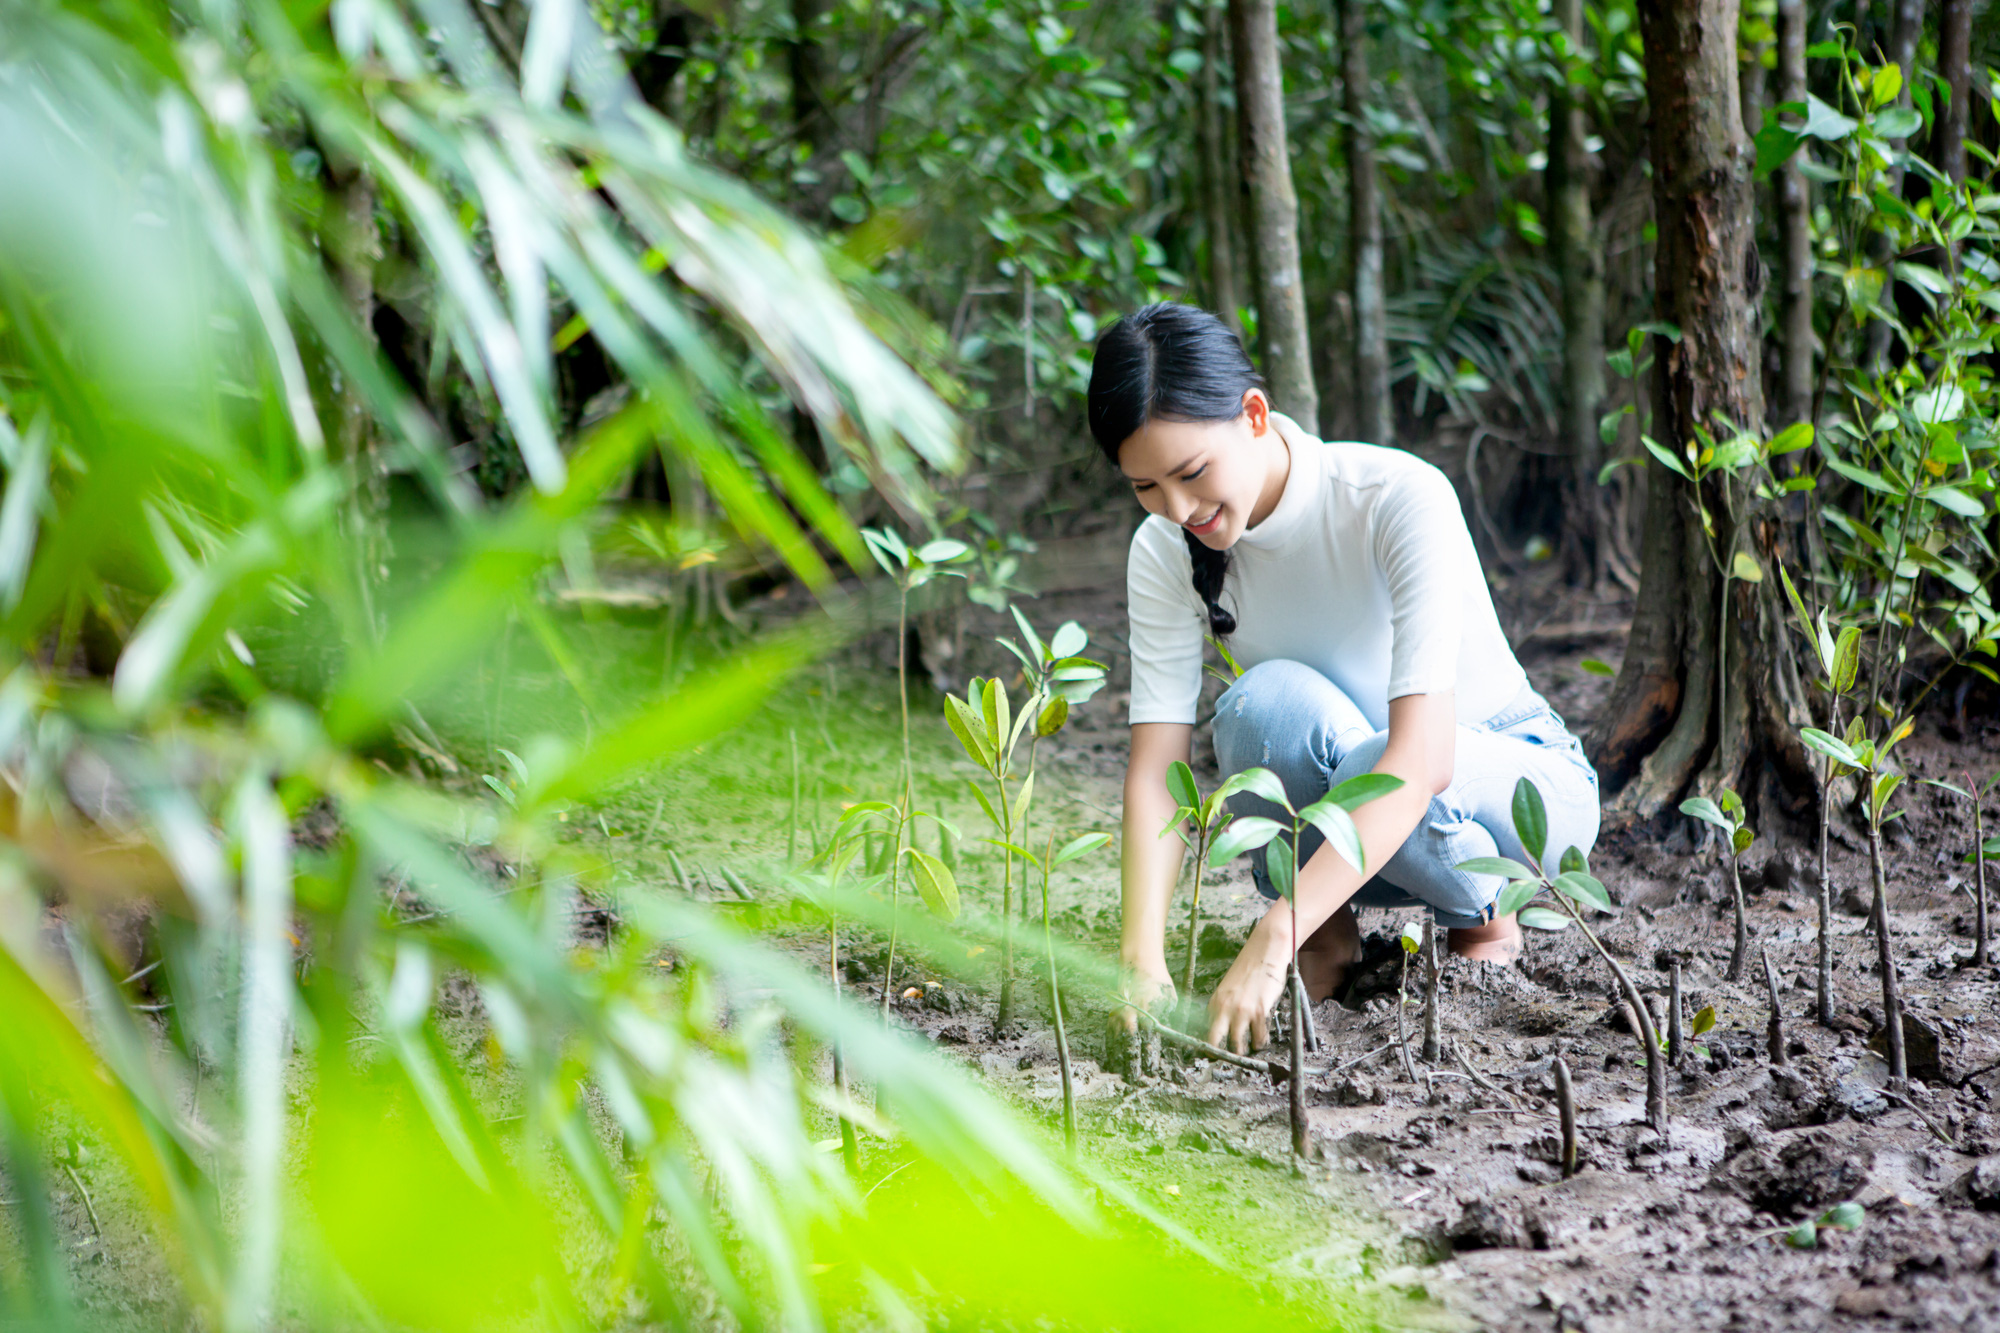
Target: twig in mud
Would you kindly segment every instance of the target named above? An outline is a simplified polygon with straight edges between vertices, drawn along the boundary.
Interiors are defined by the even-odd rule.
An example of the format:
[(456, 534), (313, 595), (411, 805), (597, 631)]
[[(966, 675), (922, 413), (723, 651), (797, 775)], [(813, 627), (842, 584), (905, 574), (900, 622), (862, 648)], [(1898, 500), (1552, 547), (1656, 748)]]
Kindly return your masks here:
[(1440, 1057), (1440, 988), (1445, 964), (1441, 956), (1440, 943), (1434, 917), (1427, 916), (1424, 931), (1422, 955), (1425, 961), (1426, 975), (1426, 995), (1423, 1013), (1423, 1034), (1422, 1055), (1427, 1062), (1435, 1063)]
[(1679, 1066), (1685, 1053), (1685, 1042), (1683, 1020), (1683, 998), (1681, 964), (1677, 958), (1672, 961), (1668, 1021), (1668, 1041), (1667, 1058), (1670, 1065)]
[(1470, 1079), (1481, 1088), (1500, 1096), (1513, 1100), (1514, 1094), (1486, 1077), (1474, 1068), (1465, 1054), (1460, 1043), (1455, 1041), (1451, 1043), (1451, 1052), (1455, 1061)]
[(1336, 1075), (1358, 1066), (1395, 1048), (1399, 1044), (1392, 1041), (1355, 1059), (1327, 1069), (1328, 1076)]
[(1136, 1016), (1168, 1043), (1184, 1047), (1212, 1059), (1254, 1072), (1268, 1075), (1274, 1084), (1288, 1080), (1291, 1072), (1285, 1063), (1242, 1056), (1165, 1025), (1143, 1010), (1135, 1010)]
[(1956, 1149), (1958, 1145), (1954, 1137), (1941, 1127), (1911, 1100), (1889, 1089), (1877, 1089), (1880, 1095), (1910, 1110), (1944, 1143)]
[(1576, 1173), (1578, 1156), (1574, 1092), (1569, 1069), (1565, 1061), (1558, 1055), (1553, 1062), (1553, 1068), (1561, 1130), (1561, 1150), (1560, 1155), (1563, 1178), (1568, 1179)]
[(1545, 1112), (1516, 1107), (1484, 1107), (1467, 1109), (1463, 1114), (1486, 1114), (1523, 1116), (1553, 1121), (1559, 1117)]
[(73, 1166), (64, 1162), (64, 1169), (81, 1195), (94, 1235), (101, 1240), (102, 1232), (90, 1193)]
[(1775, 1065), (1787, 1064), (1786, 1045), (1780, 996), (1773, 966), (1769, 957), (1768, 948), (1764, 946), (1761, 950), (1764, 971), (1770, 1003), (1770, 1014), (1767, 1025), (1767, 1048), (1770, 1062)]

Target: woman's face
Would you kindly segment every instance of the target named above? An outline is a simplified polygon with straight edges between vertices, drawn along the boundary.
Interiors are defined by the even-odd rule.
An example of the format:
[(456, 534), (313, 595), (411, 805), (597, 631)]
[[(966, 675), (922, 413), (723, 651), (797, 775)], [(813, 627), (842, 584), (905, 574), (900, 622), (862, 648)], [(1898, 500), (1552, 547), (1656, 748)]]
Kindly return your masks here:
[(1125, 440), (1118, 452), (1119, 469), (1130, 483), (1143, 508), (1180, 525), (1211, 549), (1226, 550), (1251, 526), (1265, 517), (1283, 492), (1283, 467), (1273, 483), (1271, 445), (1277, 441), (1264, 392), (1254, 389), (1245, 392), (1243, 413), (1226, 422), (1190, 422), (1153, 419)]

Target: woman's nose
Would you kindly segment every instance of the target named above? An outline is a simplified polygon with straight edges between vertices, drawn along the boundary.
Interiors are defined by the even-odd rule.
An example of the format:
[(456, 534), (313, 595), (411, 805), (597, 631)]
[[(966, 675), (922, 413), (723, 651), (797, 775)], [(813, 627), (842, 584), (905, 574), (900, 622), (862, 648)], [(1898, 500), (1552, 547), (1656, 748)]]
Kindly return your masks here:
[(1191, 517), (1194, 506), (1190, 497), (1183, 493), (1162, 487), (1160, 493), (1162, 504), (1161, 514), (1177, 525), (1183, 524)]

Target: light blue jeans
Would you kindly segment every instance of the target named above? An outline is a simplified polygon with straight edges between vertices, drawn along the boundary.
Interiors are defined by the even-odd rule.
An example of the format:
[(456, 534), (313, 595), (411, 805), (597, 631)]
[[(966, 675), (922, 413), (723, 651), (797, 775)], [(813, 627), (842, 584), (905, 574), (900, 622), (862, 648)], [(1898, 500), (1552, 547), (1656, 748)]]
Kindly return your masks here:
[[(1473, 857), (1502, 855), (1528, 864), (1531, 860), (1514, 831), (1511, 810), (1514, 790), (1521, 777), (1531, 778), (1544, 798), (1549, 828), (1544, 869), (1553, 874), (1565, 848), (1591, 849), (1599, 830), (1598, 779), (1578, 743), (1540, 694), (1529, 687), (1485, 723), (1457, 726), (1452, 784), (1431, 799), (1428, 811), (1402, 846), (1349, 901), (1355, 906), (1428, 906), (1443, 927), (1474, 927), (1491, 921), (1502, 877), (1461, 872), (1453, 867)], [(1374, 770), (1387, 744), (1388, 732), (1375, 730), (1357, 707), (1334, 683), (1307, 665), (1271, 659), (1246, 670), (1219, 699), (1212, 730), (1219, 767), (1225, 775), (1260, 766), (1277, 775), (1294, 807), (1302, 808), (1345, 780)], [(1247, 792), (1230, 798), (1233, 814), (1283, 818), (1283, 810)], [(1265, 897), (1274, 897), (1261, 850), (1251, 853), (1254, 880)], [(1310, 825), (1301, 837), (1299, 863), (1302, 868), (1324, 840)]]

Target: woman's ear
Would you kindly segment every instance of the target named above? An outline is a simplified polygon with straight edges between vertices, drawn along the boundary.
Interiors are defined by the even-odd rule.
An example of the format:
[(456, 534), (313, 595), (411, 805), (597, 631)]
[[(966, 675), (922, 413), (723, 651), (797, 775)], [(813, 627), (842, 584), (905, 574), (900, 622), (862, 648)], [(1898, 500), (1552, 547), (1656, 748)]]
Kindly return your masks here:
[(1243, 401), (1244, 410), (1248, 418), (1253, 437), (1261, 437), (1271, 428), (1270, 423), (1271, 410), (1269, 401), (1264, 391), (1255, 387), (1245, 390)]

